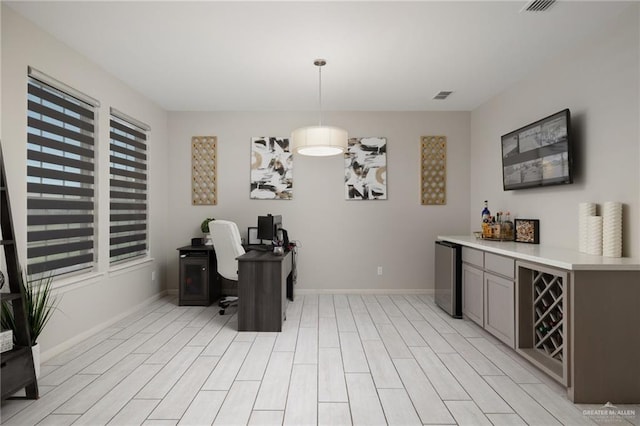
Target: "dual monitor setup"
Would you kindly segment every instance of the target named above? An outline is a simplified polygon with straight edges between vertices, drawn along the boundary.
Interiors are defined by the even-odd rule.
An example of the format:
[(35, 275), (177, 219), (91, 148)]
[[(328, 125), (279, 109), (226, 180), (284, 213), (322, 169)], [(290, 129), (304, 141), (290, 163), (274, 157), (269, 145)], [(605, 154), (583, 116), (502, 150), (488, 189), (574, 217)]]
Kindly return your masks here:
[(282, 226), (282, 216), (269, 214), (265, 216), (258, 216), (257, 227), (248, 227), (248, 249), (259, 250), (270, 250), (275, 245), (283, 246), (287, 251), (289, 243), (287, 231)]

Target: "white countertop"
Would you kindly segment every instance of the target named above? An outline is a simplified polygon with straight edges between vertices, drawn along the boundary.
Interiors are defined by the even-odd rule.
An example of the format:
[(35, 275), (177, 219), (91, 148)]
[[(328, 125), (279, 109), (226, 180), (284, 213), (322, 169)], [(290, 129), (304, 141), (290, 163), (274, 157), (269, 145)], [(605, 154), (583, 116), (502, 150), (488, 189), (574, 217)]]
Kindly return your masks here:
[(502, 242), (477, 239), (471, 236), (438, 236), (438, 239), (493, 253), (569, 270), (591, 270), (624, 271), (640, 271), (640, 259), (634, 258), (613, 258), (586, 254), (573, 250), (536, 244), (520, 243), (509, 241)]

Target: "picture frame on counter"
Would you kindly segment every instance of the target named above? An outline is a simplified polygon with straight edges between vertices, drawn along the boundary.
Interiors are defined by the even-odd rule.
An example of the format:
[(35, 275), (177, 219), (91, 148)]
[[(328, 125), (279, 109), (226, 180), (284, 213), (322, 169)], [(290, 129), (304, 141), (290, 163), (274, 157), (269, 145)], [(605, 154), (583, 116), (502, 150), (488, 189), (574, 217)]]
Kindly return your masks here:
[(248, 227), (247, 240), (247, 244), (252, 245), (261, 244), (262, 242), (258, 237), (258, 228), (256, 227)]
[(539, 219), (515, 219), (514, 222), (514, 241), (518, 242), (534, 244), (539, 244)]

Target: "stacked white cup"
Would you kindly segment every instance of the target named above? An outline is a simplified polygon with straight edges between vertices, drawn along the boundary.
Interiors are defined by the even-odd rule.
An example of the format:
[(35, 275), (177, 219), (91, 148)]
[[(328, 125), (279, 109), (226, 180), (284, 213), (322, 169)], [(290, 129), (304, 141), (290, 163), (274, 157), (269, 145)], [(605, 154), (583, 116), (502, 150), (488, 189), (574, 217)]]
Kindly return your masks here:
[(587, 252), (588, 240), (589, 240), (588, 233), (588, 217), (595, 216), (596, 214), (596, 203), (584, 202), (579, 204), (579, 215), (578, 219), (579, 235), (579, 251), (585, 253)]
[(594, 255), (602, 255), (602, 246), (603, 224), (603, 218), (600, 216), (592, 216), (588, 218), (587, 224), (588, 230), (588, 234), (587, 249), (586, 253)]
[(603, 227), (602, 232), (603, 244), (602, 255), (609, 257), (622, 257), (622, 204), (619, 202), (605, 202), (603, 205), (602, 215), (603, 219)]

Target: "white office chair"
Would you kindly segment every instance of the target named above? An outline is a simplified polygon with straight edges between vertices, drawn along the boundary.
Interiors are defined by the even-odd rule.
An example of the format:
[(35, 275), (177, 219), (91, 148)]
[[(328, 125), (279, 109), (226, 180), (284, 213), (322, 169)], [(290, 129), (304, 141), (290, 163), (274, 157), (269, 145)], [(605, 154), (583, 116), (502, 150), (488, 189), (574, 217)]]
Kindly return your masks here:
[[(217, 261), (217, 269), (218, 273), (223, 279), (237, 283), (238, 279), (238, 263), (236, 258), (246, 252), (242, 246), (240, 234), (237, 226), (234, 222), (223, 220), (214, 220), (209, 222), (209, 231), (212, 239)], [(226, 296), (219, 301), (220, 310), (220, 314), (224, 315), (226, 308), (238, 303), (238, 297), (232, 296)]]

